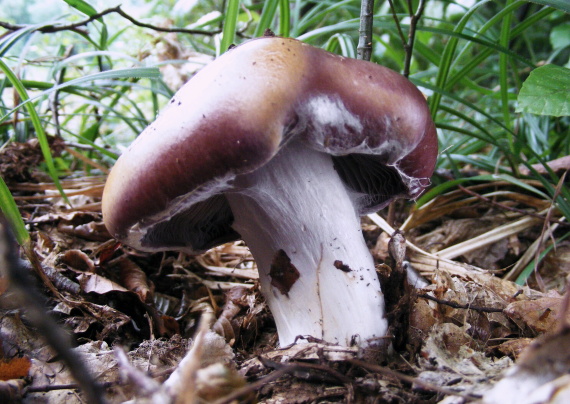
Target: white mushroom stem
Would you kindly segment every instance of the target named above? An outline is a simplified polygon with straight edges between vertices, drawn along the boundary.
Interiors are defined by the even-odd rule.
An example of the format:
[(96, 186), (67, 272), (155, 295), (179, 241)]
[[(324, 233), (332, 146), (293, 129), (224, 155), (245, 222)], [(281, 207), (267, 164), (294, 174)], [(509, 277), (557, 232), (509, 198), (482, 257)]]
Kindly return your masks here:
[[(349, 193), (334, 169), (331, 156), (312, 150), (298, 142), (287, 145), (270, 163), (253, 173), (236, 177), (235, 185), (237, 190), (226, 195), (235, 217), (233, 228), (239, 232), (250, 249), (258, 265), (262, 291), (276, 322), (280, 344), (284, 346), (293, 343), (297, 336), (310, 336), (332, 343), (348, 346), (355, 344), (363, 347), (386, 343), (387, 326), (384, 310), (384, 300), (371, 255), (364, 241), (359, 219)], [(299, 273), (299, 278), (285, 292), (271, 284), (270, 268), (279, 250), (283, 250)]]

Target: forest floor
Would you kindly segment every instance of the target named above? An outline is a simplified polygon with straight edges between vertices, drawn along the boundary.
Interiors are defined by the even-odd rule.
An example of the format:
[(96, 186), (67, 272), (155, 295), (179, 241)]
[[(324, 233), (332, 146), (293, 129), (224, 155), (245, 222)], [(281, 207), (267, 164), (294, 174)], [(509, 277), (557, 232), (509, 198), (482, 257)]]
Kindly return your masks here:
[[(392, 230), (378, 214), (363, 218), (364, 235), (375, 259), (386, 297), (394, 354), (381, 360), (366, 360), (356, 348), (334, 347), (313, 339), (288, 347), (278, 347), (273, 320), (259, 291), (255, 262), (241, 241), (220, 246), (200, 256), (171, 253), (140, 253), (113, 241), (102, 222), (100, 202), (106, 176), (79, 176), (62, 180), (72, 208), (64, 203), (53, 186), (34, 171), (33, 146), (20, 146), (31, 156), (27, 167), (19, 154), (18, 165), (3, 164), (2, 170), (32, 236), (35, 261), (29, 266), (18, 260), (16, 270), (32, 273), (25, 287), (15, 287), (4, 267), (0, 284), (2, 361), (0, 365), (0, 402), (86, 402), (85, 387), (96, 381), (105, 402), (215, 402), (306, 403), (323, 402), (456, 403), (476, 401), (497, 402), (488, 392), (518, 359), (529, 368), (550, 369), (553, 376), (531, 385), (537, 387), (567, 372), (567, 328), (569, 314), (564, 294), (570, 267), (570, 242), (558, 240), (535, 269), (532, 262), (567, 226), (550, 202), (503, 182), (469, 185), (447, 192), (416, 211), (402, 203), (395, 218), (408, 242), (404, 262), (388, 253)], [(407, 284), (401, 270), (409, 265), (428, 281), (421, 289)], [(37, 297), (58, 325), (57, 331), (31, 307)], [(524, 287), (512, 282), (530, 269), (531, 273)], [(0, 248), (0, 263), (9, 266), (8, 248)], [(85, 365), (85, 370), (69, 369), (74, 357)], [(1, 245), (16, 248), (3, 230)], [(59, 332), (63, 328), (71, 339), (69, 345)], [(535, 353), (542, 346), (548, 353)], [(25, 153), (15, 149), (9, 153)]]

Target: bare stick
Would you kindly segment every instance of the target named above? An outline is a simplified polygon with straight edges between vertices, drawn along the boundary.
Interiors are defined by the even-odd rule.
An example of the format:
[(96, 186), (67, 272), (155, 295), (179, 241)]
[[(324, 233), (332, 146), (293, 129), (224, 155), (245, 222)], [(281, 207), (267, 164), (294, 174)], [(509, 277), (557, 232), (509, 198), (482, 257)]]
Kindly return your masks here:
[(374, 0), (362, 0), (361, 5), (360, 23), (359, 32), (359, 40), (357, 48), (357, 59), (370, 61), (372, 52), (372, 38), (373, 16)]
[(446, 305), (453, 308), (473, 310), (475, 311), (482, 312), (490, 313), (497, 312), (499, 313), (504, 311), (504, 309), (477, 306), (469, 304), (463, 304), (452, 301), (449, 301), (437, 298), (427, 294), (418, 294), (418, 298), (419, 297), (436, 302), (436, 303)]
[(406, 53), (406, 58), (404, 64), (404, 68), (403, 75), (408, 78), (410, 71), (411, 60), (413, 52), (413, 48), (415, 40), (416, 28), (419, 21), (423, 13), (425, 6), (425, 0), (420, 0), (418, 7), (415, 13), (412, 12), (412, 2), (409, 0), (408, 3), (410, 18), (410, 27), (408, 33), (408, 39), (404, 46)]
[[(138, 21), (122, 10), (120, 6), (107, 9), (91, 16), (85, 20), (73, 24), (63, 25), (47, 25), (40, 28), (37, 31), (44, 33), (50, 33), (69, 30), (83, 33), (85, 33), (78, 28), (85, 26), (94, 21), (108, 14), (117, 13), (135, 25), (141, 27), (150, 29), (161, 32), (170, 32), (191, 34), (212, 36), (222, 31), (220, 30), (210, 31), (180, 28), (165, 28), (156, 26)], [(15, 25), (0, 21), (0, 26), (11, 31), (15, 31), (26, 27), (24, 25)]]
[(403, 31), (397, 15), (393, 0), (389, 0), (390, 7), (392, 12), (393, 18), (405, 52), (405, 56), (403, 74), (405, 77), (409, 77), (411, 61), (415, 39), (417, 25), (423, 14), (425, 7), (425, 0), (420, 0), (418, 7), (415, 13), (413, 12), (412, 5), (412, 1), (408, 0), (407, 2), (410, 20), (410, 24), (407, 39)]

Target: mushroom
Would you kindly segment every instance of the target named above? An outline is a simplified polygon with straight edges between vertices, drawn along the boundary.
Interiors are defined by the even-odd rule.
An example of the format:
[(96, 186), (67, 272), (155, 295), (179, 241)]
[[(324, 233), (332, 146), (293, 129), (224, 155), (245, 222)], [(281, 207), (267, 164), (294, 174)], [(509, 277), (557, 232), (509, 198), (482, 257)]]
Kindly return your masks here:
[(382, 208), (395, 198), (416, 198), (429, 183), (437, 155), (437, 134), (422, 93), (404, 77), (391, 70), (369, 62), (341, 57), (292, 39), (267, 37), (251, 40), (231, 50), (201, 70), (173, 96), (169, 104), (119, 158), (106, 183), (103, 198), (103, 218), (110, 233), (129, 246), (146, 251), (178, 250), (196, 255), (222, 243), (242, 238), (250, 249), (259, 269), (261, 290), (274, 317), (281, 346), (295, 342), (298, 336), (308, 336), (344, 346), (386, 346), (387, 323), (383, 296), (372, 258), (361, 231), (360, 216)]

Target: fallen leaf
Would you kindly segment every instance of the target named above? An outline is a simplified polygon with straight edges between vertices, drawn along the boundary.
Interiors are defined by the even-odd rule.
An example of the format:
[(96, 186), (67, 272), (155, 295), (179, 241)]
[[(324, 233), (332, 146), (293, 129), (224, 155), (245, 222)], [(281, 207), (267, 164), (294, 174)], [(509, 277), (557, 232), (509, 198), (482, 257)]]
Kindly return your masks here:
[[(563, 297), (544, 297), (534, 300), (523, 300), (511, 303), (505, 308), (504, 312), (514, 320), (520, 320), (537, 333), (542, 333), (556, 329), (559, 325), (560, 321), (560, 312), (563, 302)], [(570, 321), (570, 312), (566, 316), (567, 321)]]

